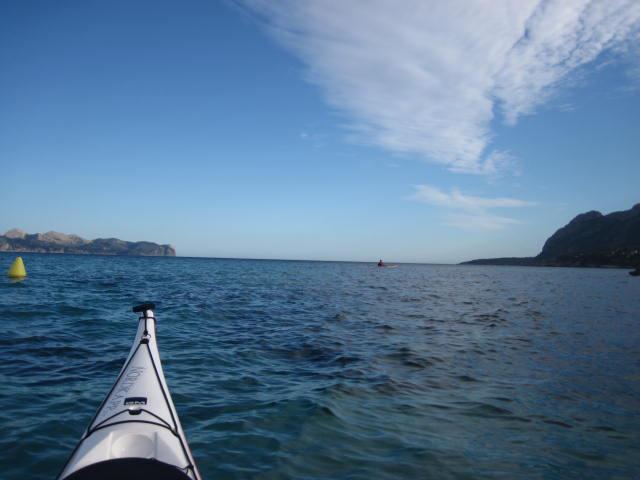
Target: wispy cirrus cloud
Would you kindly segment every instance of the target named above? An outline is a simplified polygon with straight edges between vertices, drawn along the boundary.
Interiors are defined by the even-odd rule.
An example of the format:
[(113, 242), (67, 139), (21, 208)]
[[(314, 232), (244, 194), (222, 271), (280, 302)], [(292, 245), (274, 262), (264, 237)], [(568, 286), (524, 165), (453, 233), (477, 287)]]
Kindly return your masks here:
[(457, 188), (453, 188), (449, 193), (429, 185), (424, 184), (414, 186), (416, 191), (410, 198), (414, 200), (434, 205), (466, 210), (475, 210), (493, 208), (509, 208), (531, 206), (536, 203), (512, 198), (488, 198), (463, 194)]
[(309, 79), (323, 89), (330, 104), (346, 114), (350, 120), (349, 126), (359, 139), (394, 152), (411, 154), (442, 165), (455, 172), (494, 174), (513, 165), (508, 154), (491, 148), (491, 124), (497, 112), (505, 123), (514, 125), (521, 116), (534, 113), (573, 72), (597, 58), (603, 51), (620, 51), (640, 38), (640, 2), (636, 0), (407, 0), (400, 2), (392, 0), (306, 0), (237, 0), (262, 18), (280, 41), (308, 65)]
[(479, 213), (471, 214), (453, 214), (448, 216), (445, 220), (444, 224), (450, 226), (461, 229), (470, 231), (487, 230), (500, 230), (512, 225), (522, 223), (512, 218), (497, 215), (484, 212)]
[(475, 230), (491, 230), (500, 229), (519, 222), (515, 219), (494, 214), (492, 209), (515, 208), (533, 206), (537, 203), (518, 199), (503, 197), (490, 198), (463, 194), (458, 189), (454, 188), (447, 192), (430, 185), (414, 185), (415, 191), (408, 199), (448, 209), (452, 212), (446, 217), (445, 224), (460, 228)]

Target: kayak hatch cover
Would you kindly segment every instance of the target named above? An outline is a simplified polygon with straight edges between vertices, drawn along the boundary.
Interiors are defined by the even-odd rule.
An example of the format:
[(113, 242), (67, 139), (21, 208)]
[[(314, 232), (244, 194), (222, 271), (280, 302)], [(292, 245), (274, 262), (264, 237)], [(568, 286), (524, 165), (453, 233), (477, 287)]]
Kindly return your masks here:
[(201, 480), (181, 426), (163, 374), (155, 334), (155, 320), (152, 303), (146, 303), (133, 308), (133, 312), (141, 314), (135, 340), (125, 363), (115, 383), (96, 413), (58, 478), (68, 480), (134, 479), (175, 480)]

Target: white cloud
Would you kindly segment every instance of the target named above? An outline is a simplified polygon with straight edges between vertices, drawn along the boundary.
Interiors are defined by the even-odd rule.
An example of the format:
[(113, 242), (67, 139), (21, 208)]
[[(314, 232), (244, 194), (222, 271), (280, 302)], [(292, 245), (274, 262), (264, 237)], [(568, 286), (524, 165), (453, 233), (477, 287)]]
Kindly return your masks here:
[(535, 112), (576, 69), (592, 61), (604, 50), (619, 51), (640, 38), (640, 0), (403, 0), (304, 0), (240, 0), (263, 18), (280, 41), (307, 63), (310, 79), (324, 90), (330, 103), (350, 118), (350, 126), (360, 139), (395, 152), (413, 154), (458, 172), (494, 174), (513, 162), (505, 162), (505, 153), (491, 150), (491, 123), (497, 110), (506, 123), (514, 124), (520, 116)]
[(479, 230), (499, 230), (511, 225), (520, 223), (519, 221), (511, 218), (494, 215), (484, 212), (473, 214), (454, 214), (447, 217), (444, 223), (447, 225), (466, 230), (470, 230), (474, 231)]
[(433, 205), (466, 210), (474, 210), (492, 208), (507, 208), (531, 206), (536, 203), (512, 198), (489, 198), (466, 195), (462, 194), (458, 189), (454, 188), (448, 193), (429, 185), (422, 184), (414, 186), (416, 192), (410, 198), (414, 200)]
[(518, 208), (536, 205), (537, 203), (518, 199), (501, 197), (497, 198), (489, 198), (462, 194), (456, 187), (448, 193), (431, 185), (414, 185), (416, 191), (408, 199), (428, 204), (449, 209), (454, 212), (446, 218), (445, 224), (461, 228), (472, 229), (499, 229), (519, 222), (514, 219), (493, 214), (490, 210), (498, 208)]

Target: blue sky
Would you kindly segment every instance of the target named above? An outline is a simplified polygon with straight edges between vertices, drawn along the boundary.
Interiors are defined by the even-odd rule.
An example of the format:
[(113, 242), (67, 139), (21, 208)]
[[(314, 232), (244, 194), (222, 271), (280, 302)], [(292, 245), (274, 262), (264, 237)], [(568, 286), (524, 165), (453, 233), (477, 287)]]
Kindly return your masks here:
[(90, 238), (112, 236), (174, 244), (180, 255), (265, 258), (455, 262), (477, 257), (537, 255), (545, 239), (579, 212), (595, 209), (606, 212), (625, 209), (640, 201), (640, 54), (638, 50), (640, 7), (633, 1), (576, 2), (508, 0), (483, 3), (406, 0), (402, 2), (298, 2), (143, 2), (3, 2), (0, 6), (0, 166), (3, 182), (0, 198), (0, 230), (18, 227), (30, 232), (57, 230)]

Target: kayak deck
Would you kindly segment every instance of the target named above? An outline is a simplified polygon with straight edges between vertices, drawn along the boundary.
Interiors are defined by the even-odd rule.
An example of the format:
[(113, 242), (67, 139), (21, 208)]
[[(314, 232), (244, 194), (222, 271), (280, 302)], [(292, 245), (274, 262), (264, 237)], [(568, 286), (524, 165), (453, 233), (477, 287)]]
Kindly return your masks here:
[(156, 322), (153, 311), (153, 304), (144, 304), (134, 308), (134, 312), (141, 313), (135, 340), (125, 363), (116, 381), (100, 407), (60, 475), (59, 479), (78, 480), (108, 478), (147, 478), (173, 480), (200, 480), (200, 476), (187, 443), (163, 374), (155, 333)]

